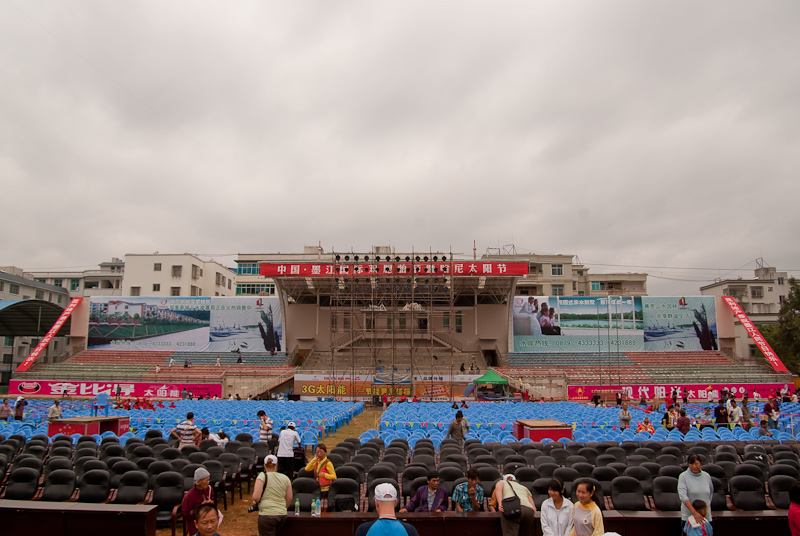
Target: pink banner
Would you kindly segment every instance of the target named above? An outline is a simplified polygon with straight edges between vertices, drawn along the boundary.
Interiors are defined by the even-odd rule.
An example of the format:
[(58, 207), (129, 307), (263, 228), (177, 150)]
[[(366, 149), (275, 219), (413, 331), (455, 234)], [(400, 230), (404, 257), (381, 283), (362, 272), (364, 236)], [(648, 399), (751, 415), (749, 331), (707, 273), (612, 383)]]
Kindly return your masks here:
[(43, 380), (10, 380), (9, 395), (20, 395), (33, 397), (40, 396), (51, 396), (92, 397), (102, 393), (114, 396), (119, 384), (122, 398), (139, 398), (144, 397), (157, 399), (174, 398), (181, 398), (181, 393), (184, 388), (192, 392), (195, 399), (201, 395), (205, 398), (222, 395), (222, 384), (197, 384), (106, 382), (86, 382)]
[(650, 403), (655, 395), (663, 400), (672, 393), (673, 388), (678, 389), (680, 399), (684, 388), (688, 391), (688, 399), (693, 400), (699, 399), (704, 401), (710, 398), (718, 401), (722, 390), (726, 389), (740, 399), (746, 392), (751, 400), (755, 400), (754, 392), (762, 399), (766, 398), (768, 394), (789, 386), (788, 384), (768, 383), (730, 383), (726, 384), (697, 384), (649, 385), (633, 384), (618, 386), (580, 385), (568, 385), (568, 400), (573, 401), (590, 401), (595, 391), (623, 392), (636, 403), (643, 395)]
[(734, 298), (727, 296), (723, 296), (722, 298), (732, 311), (737, 318), (773, 368), (777, 371), (782, 372), (789, 372), (786, 367), (757, 328), (751, 321), (747, 315)]

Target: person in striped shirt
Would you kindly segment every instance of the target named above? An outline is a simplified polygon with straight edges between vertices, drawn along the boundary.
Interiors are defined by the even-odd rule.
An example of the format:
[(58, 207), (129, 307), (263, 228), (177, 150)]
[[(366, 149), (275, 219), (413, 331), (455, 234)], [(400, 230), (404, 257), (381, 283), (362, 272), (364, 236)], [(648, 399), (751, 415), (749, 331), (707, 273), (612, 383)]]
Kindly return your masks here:
[(196, 445), (199, 441), (201, 435), (200, 431), (194, 423), (194, 416), (192, 412), (186, 414), (186, 420), (180, 423), (170, 432), (170, 436), (179, 440), (179, 444), (178, 448), (181, 449), (189, 445)]
[(272, 439), (273, 433), (273, 421), (266, 414), (264, 410), (259, 410), (256, 415), (260, 418), (259, 431), (259, 440), (262, 442), (267, 442)]

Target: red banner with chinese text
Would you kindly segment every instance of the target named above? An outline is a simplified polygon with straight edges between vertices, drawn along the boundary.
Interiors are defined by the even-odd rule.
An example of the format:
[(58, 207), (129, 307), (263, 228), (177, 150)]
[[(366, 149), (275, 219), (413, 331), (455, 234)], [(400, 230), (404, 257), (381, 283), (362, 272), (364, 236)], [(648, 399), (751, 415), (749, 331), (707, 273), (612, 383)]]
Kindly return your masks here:
[(57, 320), (45, 336), (34, 349), (31, 353), (17, 368), (16, 372), (27, 371), (67, 320), (77, 306), (82, 300), (82, 298), (73, 298)]
[(763, 336), (734, 298), (727, 296), (721, 297), (729, 307), (758, 347), (769, 363), (776, 371), (783, 372), (788, 372), (788, 370)]
[(528, 264), (524, 262), (485, 262), (473, 261), (471, 262), (406, 263), (340, 264), (318, 263), (261, 263), (260, 268), (260, 275), (268, 277), (307, 277), (340, 276), (424, 275), (434, 276), (439, 275), (466, 276), (519, 276), (528, 274)]

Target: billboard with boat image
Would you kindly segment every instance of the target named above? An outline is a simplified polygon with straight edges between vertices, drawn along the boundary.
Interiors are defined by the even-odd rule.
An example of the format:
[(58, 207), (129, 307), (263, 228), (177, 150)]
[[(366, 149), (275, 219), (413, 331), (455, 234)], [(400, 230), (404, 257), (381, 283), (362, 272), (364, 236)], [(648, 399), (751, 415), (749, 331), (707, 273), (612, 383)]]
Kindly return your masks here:
[(89, 338), (89, 349), (226, 352), (242, 353), (255, 352), (281, 352), (284, 346), (282, 313), (279, 297), (253, 297), (92, 297), (90, 305)]

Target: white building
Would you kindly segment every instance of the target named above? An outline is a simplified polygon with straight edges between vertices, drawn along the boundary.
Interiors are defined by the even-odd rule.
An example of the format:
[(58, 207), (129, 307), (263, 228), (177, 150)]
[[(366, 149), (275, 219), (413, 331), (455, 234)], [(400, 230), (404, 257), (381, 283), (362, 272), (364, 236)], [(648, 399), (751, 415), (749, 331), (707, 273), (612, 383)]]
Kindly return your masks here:
[(122, 288), (125, 296), (232, 296), (236, 294), (236, 273), (214, 261), (205, 261), (192, 254), (157, 254), (126, 254)]
[[(717, 297), (728, 296), (733, 297), (746, 313), (753, 323), (757, 326), (777, 323), (781, 305), (788, 295), (790, 289), (788, 272), (778, 272), (776, 268), (767, 266), (760, 260), (754, 274), (754, 279), (747, 279), (739, 278), (731, 280), (721, 280), (700, 288), (701, 295), (712, 295)], [(737, 357), (748, 358), (757, 355), (756, 345), (749, 337), (745, 329), (734, 316), (734, 337), (726, 351)], [(721, 344), (726, 341), (720, 340)]]
[[(68, 291), (64, 288), (24, 278), (22, 269), (14, 267), (0, 267), (0, 300), (38, 300), (47, 301), (63, 308), (69, 303), (70, 297)], [(0, 365), (0, 385), (8, 385), (12, 371), (22, 362), (39, 343), (40, 337), (16, 336), (2, 336), (0, 340), (0, 354), (2, 358)], [(39, 358), (39, 362), (51, 363), (59, 356), (68, 351), (67, 347), (68, 337), (55, 337)], [(45, 335), (51, 326), (43, 324), (41, 336)]]
[(108, 262), (99, 263), (99, 269), (79, 271), (47, 270), (25, 271), (24, 277), (59, 287), (67, 289), (71, 297), (112, 296), (122, 296), (122, 283), (124, 272), (124, 262), (117, 257)]

